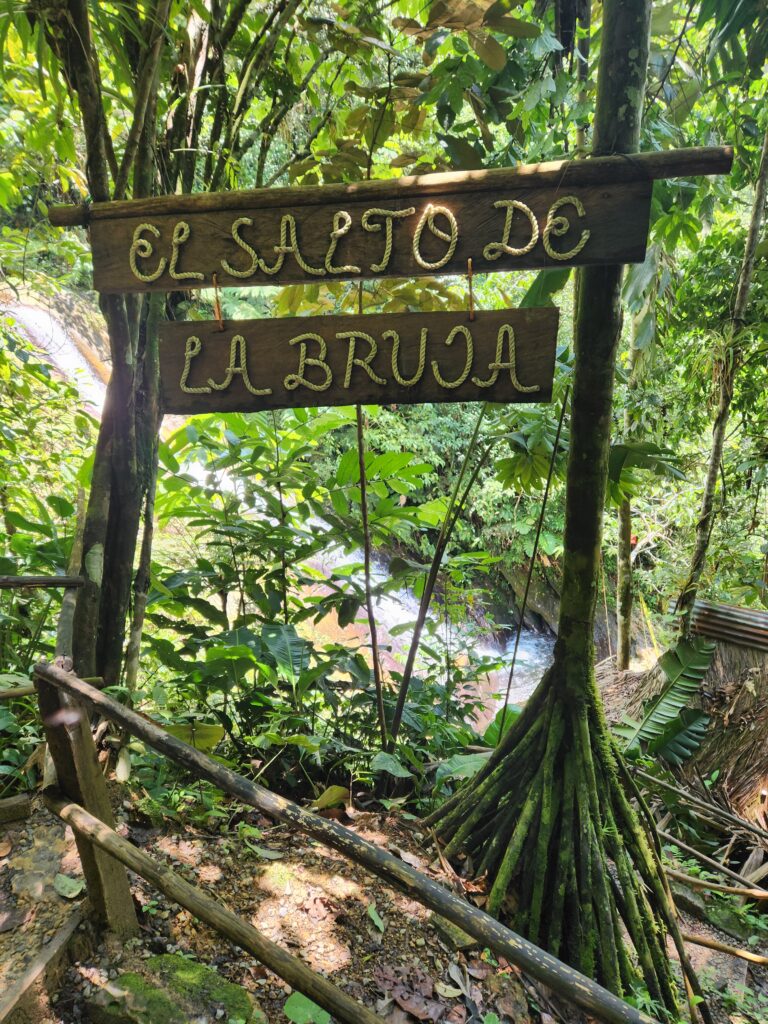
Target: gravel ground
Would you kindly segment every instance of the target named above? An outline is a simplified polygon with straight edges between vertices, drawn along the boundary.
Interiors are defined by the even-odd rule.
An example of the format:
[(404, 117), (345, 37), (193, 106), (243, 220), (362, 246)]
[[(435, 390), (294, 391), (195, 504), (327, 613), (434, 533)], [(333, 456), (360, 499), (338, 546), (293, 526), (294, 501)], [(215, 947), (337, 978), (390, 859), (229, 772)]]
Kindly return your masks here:
[(43, 808), (37, 808), (28, 819), (7, 824), (0, 833), (0, 992), (6, 991), (25, 971), (29, 963), (43, 948), (72, 914), (80, 898), (71, 899), (60, 895), (54, 886), (57, 874), (71, 878), (70, 889), (82, 888), (82, 871), (71, 832)]

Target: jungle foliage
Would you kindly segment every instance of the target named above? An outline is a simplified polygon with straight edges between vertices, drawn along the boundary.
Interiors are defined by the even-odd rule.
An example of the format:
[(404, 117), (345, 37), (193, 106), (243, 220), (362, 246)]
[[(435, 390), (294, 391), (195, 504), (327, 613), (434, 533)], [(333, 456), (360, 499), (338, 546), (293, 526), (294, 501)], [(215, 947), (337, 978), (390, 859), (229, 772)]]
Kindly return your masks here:
[[(112, 692), (263, 783), (309, 800), (352, 791), (432, 812), (447, 796), (440, 827), (456, 853), (466, 839), (478, 867), (503, 868), (491, 904), (515, 917), (506, 900), (510, 880), (531, 882), (519, 924), (628, 994), (637, 986), (635, 965), (615, 948), (619, 917), (610, 892), (598, 891), (611, 926), (559, 935), (551, 913), (541, 913), (546, 876), (530, 868), (538, 846), (568, 845), (557, 809), (585, 814), (595, 791), (573, 760), (584, 761), (599, 736), (596, 774), (611, 796), (611, 817), (591, 833), (581, 892), (611, 859), (638, 905), (628, 909), (637, 937), (655, 913), (631, 885), (633, 862), (650, 888), (657, 866), (619, 789), (612, 750), (678, 764), (701, 740), (706, 716), (689, 708), (706, 666), (703, 646), (678, 644), (678, 622), (668, 609), (685, 586), (723, 368), (733, 364), (731, 320), (764, 134), (768, 19), (757, 1), (654, 4), (640, 149), (733, 143), (737, 155), (730, 178), (658, 181), (645, 262), (627, 269), (604, 504), (605, 530), (599, 539), (601, 619), (612, 624), (619, 603), (637, 653), (661, 642), (668, 685), (654, 704), (610, 738), (591, 681), (576, 729), (557, 716), (572, 682), (561, 676), (519, 712), (474, 718), (503, 686), (521, 582), (533, 560), (532, 608), (554, 625), (543, 603), (535, 604), (536, 586), (558, 597), (563, 580), (567, 461), (573, 436), (574, 328), (579, 288), (566, 270), (474, 278), (474, 300), (480, 307), (556, 303), (562, 310), (553, 404), (551, 406), (307, 409), (166, 421), (157, 440), (156, 323), (164, 318), (210, 319), (214, 296), (179, 293), (160, 299), (102, 301), (113, 374), (101, 423), (73, 382), (50, 367), (13, 314), (23, 305), (51, 305), (64, 290), (94, 309), (86, 232), (54, 233), (45, 219), (50, 203), (273, 185), (362, 180), (585, 156), (592, 144), (603, 14), (600, 5), (476, 0), (307, 2), (0, 3), (0, 575), (67, 572), (77, 532), (86, 532), (87, 550), (120, 536), (77, 614), (79, 665), (105, 676)], [(718, 467), (714, 515), (699, 590), (710, 598), (768, 608), (768, 241), (761, 235), (745, 319), (739, 326), (730, 425)], [(466, 308), (466, 279), (420, 279), (228, 290), (221, 297), (225, 318)], [(0, 687), (20, 686), (38, 657), (52, 655), (60, 594), (0, 591)], [(222, 813), (214, 793), (188, 787), (136, 742), (122, 747), (117, 772), (150, 816)], [(524, 852), (519, 824), (534, 804), (501, 804), (497, 787), (509, 777), (497, 768), (515, 748), (529, 762), (533, 750), (550, 775), (532, 777), (533, 793), (566, 765), (575, 782), (536, 812), (544, 824)], [(39, 736), (31, 701), (2, 705), (0, 786), (33, 784)], [(674, 1004), (673, 985), (656, 944), (636, 951), (658, 1013)], [(554, 476), (537, 545), (537, 525), (550, 469)], [(604, 653), (614, 653), (616, 632), (603, 630)], [(624, 829), (635, 846), (628, 855), (618, 834)]]

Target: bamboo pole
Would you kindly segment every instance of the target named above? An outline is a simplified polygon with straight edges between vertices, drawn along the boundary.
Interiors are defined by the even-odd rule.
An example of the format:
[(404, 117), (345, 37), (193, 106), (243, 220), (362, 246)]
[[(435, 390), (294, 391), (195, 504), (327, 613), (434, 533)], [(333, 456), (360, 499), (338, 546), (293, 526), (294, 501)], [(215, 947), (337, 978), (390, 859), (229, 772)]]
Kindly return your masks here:
[(556, 161), (513, 168), (443, 173), (321, 186), (288, 187), (185, 195), (171, 195), (145, 199), (116, 201), (74, 206), (53, 206), (49, 212), (50, 224), (62, 227), (84, 226), (93, 220), (156, 216), (197, 212), (267, 208), (283, 205), (295, 207), (359, 199), (382, 200), (386, 198), (424, 196), (440, 192), (470, 192), (498, 188), (506, 190), (556, 185), (566, 188), (574, 185), (609, 184), (695, 175), (729, 173), (733, 159), (733, 147), (705, 147), (603, 156), (582, 160)]
[(31, 684), (30, 685), (0, 690), (0, 701), (10, 701), (33, 695), (36, 691), (35, 685)]
[(52, 576), (0, 576), (0, 589), (63, 588), (77, 588), (83, 586), (83, 578), (79, 576), (50, 575)]
[(46, 806), (73, 829), (76, 834), (84, 838), (152, 884), (165, 895), (219, 932), (236, 945), (250, 953), (285, 981), (346, 1024), (383, 1024), (383, 1019), (267, 938), (255, 928), (221, 905), (213, 898), (180, 877), (177, 873), (153, 860), (149, 855), (135, 847), (78, 805), (67, 800), (59, 792), (48, 790), (43, 793)]
[(711, 937), (686, 932), (682, 932), (683, 937), (686, 942), (692, 943), (718, 951), (723, 952), (759, 965), (768, 966), (768, 957), (753, 952), (729, 945)]
[(768, 831), (744, 819), (725, 810), (715, 803), (702, 800), (680, 786), (676, 786), (656, 778), (640, 769), (635, 769), (635, 774), (651, 785), (655, 785), (672, 792), (681, 800), (688, 803), (693, 807), (720, 818), (728, 823), (752, 833), (763, 839), (768, 840)]
[(120, 723), (125, 729), (180, 765), (245, 803), (338, 850), (379, 877), (405, 891), (419, 902), (446, 918), (479, 941), (590, 1014), (612, 1024), (655, 1024), (652, 1019), (598, 984), (533, 944), (392, 855), (331, 819), (325, 819), (246, 779), (167, 733), (159, 727), (74, 676), (53, 665), (39, 662), (34, 671), (39, 678), (90, 704), (103, 715)]
[(666, 868), (665, 872), (669, 877), (681, 882), (691, 888), (733, 894), (747, 899), (762, 900), (768, 899), (768, 891), (760, 888), (747, 888), (730, 886), (709, 881), (689, 875), (671, 868)]
[(717, 861), (713, 858), (709, 857), (671, 834), (657, 828), (657, 834), (666, 841), (674, 845), (684, 852), (688, 853), (713, 870), (725, 876), (735, 880), (745, 887), (751, 887), (750, 880)]

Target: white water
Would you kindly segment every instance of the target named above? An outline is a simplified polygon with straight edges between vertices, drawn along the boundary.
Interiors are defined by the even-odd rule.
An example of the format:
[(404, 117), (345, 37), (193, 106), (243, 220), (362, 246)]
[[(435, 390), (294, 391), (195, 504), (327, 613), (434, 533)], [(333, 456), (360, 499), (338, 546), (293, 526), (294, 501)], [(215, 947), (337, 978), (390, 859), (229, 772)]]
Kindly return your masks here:
[(84, 401), (100, 412), (104, 403), (105, 386), (92, 367), (80, 352), (63, 323), (48, 310), (26, 305), (18, 305), (13, 308), (12, 313), (21, 331), (36, 347), (49, 356), (50, 361), (63, 377), (72, 383), (76, 384)]
[[(489, 628), (486, 638), (476, 625), (468, 621), (462, 625), (453, 625), (448, 639), (453, 655), (459, 655), (471, 648), (475, 657), (502, 662), (502, 666), (483, 675), (488, 684), (482, 688), (485, 693), (500, 693), (499, 704), (503, 703), (509, 681), (509, 671), (512, 664), (515, 643), (514, 635), (504, 644), (498, 643)], [(528, 698), (551, 663), (553, 655), (554, 640), (552, 636), (524, 628), (521, 633), (509, 695), (508, 704), (520, 704)], [(411, 639), (412, 629), (393, 636), (392, 631), (405, 624), (415, 623), (420, 602), (408, 588), (374, 597), (375, 619), (384, 642), (402, 666)], [(361, 551), (343, 552), (341, 548), (330, 548), (312, 565), (327, 576), (347, 565), (356, 567), (350, 575), (359, 586), (363, 581), (362, 565), (364, 556)], [(388, 575), (386, 565), (375, 561), (372, 565), (372, 583), (375, 588), (386, 582)], [(442, 622), (438, 629), (445, 639)], [(437, 613), (434, 604), (431, 612)]]
[[(36, 347), (48, 356), (52, 364), (64, 378), (77, 385), (84, 400), (98, 412), (103, 408), (105, 385), (88, 361), (82, 355), (63, 322), (47, 310), (19, 304), (12, 311), (19, 328)], [(553, 638), (524, 628), (521, 635), (509, 697), (509, 703), (520, 703), (530, 695), (552, 660)], [(410, 630), (399, 636), (391, 637), (392, 630), (405, 623), (413, 622), (417, 617), (418, 601), (408, 589), (378, 596), (375, 602), (375, 617), (396, 658), (404, 654), (410, 639)], [(504, 662), (502, 668), (489, 674), (487, 692), (505, 694), (514, 646), (514, 638), (501, 648), (490, 635), (485, 641), (477, 636), (477, 630), (468, 623), (466, 629), (453, 627), (450, 641), (452, 650), (458, 652), (471, 646), (477, 656)], [(362, 563), (362, 552), (344, 553), (341, 548), (330, 548), (314, 566), (327, 575), (346, 564)], [(386, 567), (378, 563), (374, 568), (374, 584), (382, 584), (387, 578)]]

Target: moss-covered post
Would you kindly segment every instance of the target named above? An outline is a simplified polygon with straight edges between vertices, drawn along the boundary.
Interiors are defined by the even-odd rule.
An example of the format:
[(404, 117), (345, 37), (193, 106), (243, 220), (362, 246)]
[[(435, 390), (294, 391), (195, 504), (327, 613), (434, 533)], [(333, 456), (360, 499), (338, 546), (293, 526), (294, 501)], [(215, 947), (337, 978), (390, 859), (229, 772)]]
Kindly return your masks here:
[[(554, 664), (499, 747), (476, 778), (427, 820), (446, 841), (449, 857), (462, 849), (471, 854), (476, 873), (489, 879), (488, 911), (511, 919), (517, 930), (620, 995), (629, 993), (641, 981), (661, 1013), (676, 1018), (678, 995), (666, 950), (666, 933), (673, 935), (694, 986), (698, 986), (684, 953), (675, 913), (656, 852), (640, 825), (631, 801), (635, 794), (606, 723), (595, 680), (594, 621), (597, 597), (616, 353), (623, 323), (620, 301), (622, 266), (582, 269), (578, 291), (561, 608)], [(638, 148), (649, 41), (651, 0), (605, 0), (592, 155), (632, 152)]]

